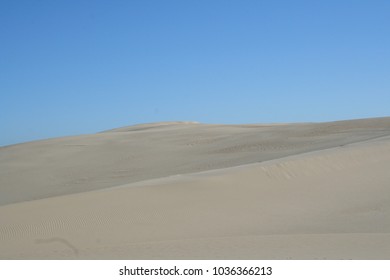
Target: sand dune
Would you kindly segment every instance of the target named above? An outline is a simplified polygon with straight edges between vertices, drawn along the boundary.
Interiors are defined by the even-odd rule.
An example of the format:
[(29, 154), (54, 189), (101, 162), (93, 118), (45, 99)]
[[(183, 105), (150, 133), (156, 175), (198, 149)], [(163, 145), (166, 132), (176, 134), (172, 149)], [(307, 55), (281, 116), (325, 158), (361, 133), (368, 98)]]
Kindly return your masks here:
[(148, 124), (117, 129), (97, 134), (46, 140), (4, 147), (0, 151), (0, 259), (251, 259), (390, 259), (390, 117), (336, 122), (274, 125), (212, 125), (184, 122)]

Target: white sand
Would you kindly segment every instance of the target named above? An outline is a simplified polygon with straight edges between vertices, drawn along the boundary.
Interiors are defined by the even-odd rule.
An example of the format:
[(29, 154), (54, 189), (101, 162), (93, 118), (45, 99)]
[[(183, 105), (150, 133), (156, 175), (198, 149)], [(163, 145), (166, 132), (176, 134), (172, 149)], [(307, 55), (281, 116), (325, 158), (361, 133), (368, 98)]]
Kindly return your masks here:
[(128, 127), (97, 134), (38, 141), (0, 148), (0, 259), (244, 259), (390, 259), (390, 118), (371, 119), (312, 124), (260, 125), (209, 125), (185, 122), (153, 124)]

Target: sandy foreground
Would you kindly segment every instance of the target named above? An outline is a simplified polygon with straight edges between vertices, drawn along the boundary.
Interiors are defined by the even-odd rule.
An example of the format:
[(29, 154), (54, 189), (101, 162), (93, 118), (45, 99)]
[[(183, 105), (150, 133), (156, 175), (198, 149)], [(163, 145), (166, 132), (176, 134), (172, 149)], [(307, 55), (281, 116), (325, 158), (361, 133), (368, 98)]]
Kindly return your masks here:
[(324, 123), (231, 125), (211, 125), (186, 122), (169, 122), (132, 126), (95, 134), (52, 139), (0, 147), (0, 259), (390, 259), (390, 117)]

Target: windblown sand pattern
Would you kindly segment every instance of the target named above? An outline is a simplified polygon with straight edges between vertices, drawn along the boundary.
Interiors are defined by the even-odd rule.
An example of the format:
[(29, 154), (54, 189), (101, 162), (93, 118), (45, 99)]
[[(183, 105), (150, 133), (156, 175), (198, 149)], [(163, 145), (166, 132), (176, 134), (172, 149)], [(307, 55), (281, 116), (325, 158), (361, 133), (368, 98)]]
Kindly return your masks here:
[(132, 126), (90, 135), (52, 139), (2, 147), (0, 151), (0, 259), (390, 259), (390, 117), (325, 123), (234, 125), (211, 125), (188, 122), (170, 122)]

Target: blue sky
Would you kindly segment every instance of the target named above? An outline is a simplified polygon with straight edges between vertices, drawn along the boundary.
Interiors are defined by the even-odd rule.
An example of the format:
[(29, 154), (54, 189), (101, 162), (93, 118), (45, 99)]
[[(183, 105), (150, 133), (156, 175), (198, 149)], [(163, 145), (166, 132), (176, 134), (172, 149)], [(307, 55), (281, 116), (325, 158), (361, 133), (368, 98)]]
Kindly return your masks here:
[(43, 138), (89, 133), (139, 123), (176, 120), (191, 120), (209, 123), (243, 123), (325, 121), (390, 115), (390, 1), (330, 1), (201, 0), (173, 1), (130, 0), (126, 1), (8, 1), (0, 0), (0, 146)]

